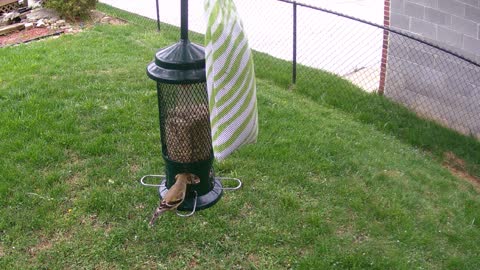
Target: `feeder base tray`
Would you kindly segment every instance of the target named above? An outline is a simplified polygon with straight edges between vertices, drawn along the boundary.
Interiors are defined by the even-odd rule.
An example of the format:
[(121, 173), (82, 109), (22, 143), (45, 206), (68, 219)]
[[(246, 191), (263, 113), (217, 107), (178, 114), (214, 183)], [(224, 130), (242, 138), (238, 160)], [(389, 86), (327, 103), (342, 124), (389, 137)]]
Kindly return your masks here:
[[(197, 211), (208, 208), (212, 206), (219, 201), (223, 193), (223, 188), (220, 180), (216, 178), (214, 182), (214, 188), (208, 193), (201, 196), (196, 196), (196, 208), (195, 205), (195, 197), (187, 198), (184, 201), (178, 208), (178, 210), (183, 211), (193, 211), (193, 210)], [(162, 199), (165, 196), (168, 190), (166, 186), (166, 179), (163, 179), (159, 187), (159, 194)]]

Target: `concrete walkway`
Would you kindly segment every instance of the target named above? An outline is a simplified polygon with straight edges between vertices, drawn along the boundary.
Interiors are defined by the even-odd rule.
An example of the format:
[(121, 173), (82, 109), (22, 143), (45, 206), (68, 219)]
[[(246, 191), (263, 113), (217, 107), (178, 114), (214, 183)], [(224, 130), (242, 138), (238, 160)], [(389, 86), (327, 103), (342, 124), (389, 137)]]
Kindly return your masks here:
[[(380, 29), (336, 16), (306, 8), (298, 7), (298, 59), (301, 64), (329, 71), (346, 78), (368, 91), (374, 91), (378, 88), (379, 72), (371, 72), (379, 70), (380, 65), (383, 33)], [(236, 4), (243, 20), (252, 48), (279, 58), (287, 60), (292, 60), (292, 5), (274, 0), (237, 0)], [(379, 24), (383, 24), (383, 1), (377, 0), (304, 0), (299, 2), (319, 6), (357, 17)], [(155, 0), (99, 0), (103, 3), (154, 19), (156, 18)], [(159, 0), (161, 21), (178, 26), (180, 21), (180, 1), (166, 0)], [(190, 0), (189, 9), (190, 30), (201, 33), (205, 33), (205, 26), (203, 10), (203, 0)], [(362, 74), (354, 74), (362, 70)]]

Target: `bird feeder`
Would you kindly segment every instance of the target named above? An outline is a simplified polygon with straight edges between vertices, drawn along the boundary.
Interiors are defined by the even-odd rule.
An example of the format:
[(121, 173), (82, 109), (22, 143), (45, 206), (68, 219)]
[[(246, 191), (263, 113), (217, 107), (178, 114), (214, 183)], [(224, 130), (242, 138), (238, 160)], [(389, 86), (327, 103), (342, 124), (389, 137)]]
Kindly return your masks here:
[(220, 180), (215, 178), (213, 167), (214, 158), (212, 144), (205, 66), (205, 53), (203, 47), (189, 41), (188, 34), (188, 0), (181, 0), (181, 37), (179, 42), (158, 51), (155, 56), (155, 60), (148, 65), (147, 70), (148, 77), (156, 82), (157, 88), (162, 154), (165, 162), (166, 172), (165, 176), (153, 175), (142, 177), (142, 184), (147, 185), (143, 181), (144, 177), (161, 177), (162, 179), (159, 189), (160, 196), (164, 197), (166, 193), (175, 183), (175, 175), (182, 173), (192, 173), (200, 178), (200, 183), (193, 185), (188, 185), (185, 199), (178, 209), (193, 211), (207, 208), (215, 204), (222, 196), (222, 186)]

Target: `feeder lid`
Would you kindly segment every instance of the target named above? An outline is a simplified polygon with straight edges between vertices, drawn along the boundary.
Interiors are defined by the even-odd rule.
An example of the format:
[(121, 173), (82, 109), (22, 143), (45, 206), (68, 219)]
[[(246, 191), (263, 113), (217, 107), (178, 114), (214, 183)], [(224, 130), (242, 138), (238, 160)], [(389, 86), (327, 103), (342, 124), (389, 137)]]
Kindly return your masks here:
[(182, 40), (177, 43), (158, 51), (155, 56), (155, 61), (151, 62), (147, 67), (147, 73), (150, 78), (158, 82), (174, 84), (183, 84), (205, 82), (206, 80), (205, 67), (205, 55), (204, 48), (187, 40)]

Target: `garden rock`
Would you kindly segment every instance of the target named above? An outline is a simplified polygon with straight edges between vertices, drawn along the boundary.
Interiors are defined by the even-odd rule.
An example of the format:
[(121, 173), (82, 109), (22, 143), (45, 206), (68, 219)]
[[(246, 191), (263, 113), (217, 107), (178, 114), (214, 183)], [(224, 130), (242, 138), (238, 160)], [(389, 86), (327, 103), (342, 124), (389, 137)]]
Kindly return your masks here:
[(113, 19), (110, 17), (107, 16), (103, 17), (100, 21), (100, 23), (106, 24), (111, 23), (109, 22)]
[(30, 22), (39, 21), (37, 20), (43, 19), (47, 19), (55, 21), (59, 20), (60, 18), (59, 13), (52, 9), (39, 8), (39, 9), (32, 10), (27, 16), (27, 20)]
[(91, 10), (90, 17), (94, 23), (99, 23), (104, 16), (105, 18), (105, 14), (99, 11), (95, 10)]
[[(42, 4), (42, 1), (40, 0), (28, 0), (28, 6), (32, 8), (32, 9), (41, 8)], [(27, 0), (23, 0), (25, 1)]]
[(8, 13), (3, 16), (2, 23), (5, 25), (7, 25), (20, 22), (21, 20), (20, 15), (21, 17), (21, 14), (15, 11)]
[(32, 23), (25, 23), (25, 29), (28, 30), (33, 28), (34, 26), (34, 24)]
[(39, 28), (46, 27), (46, 24), (43, 19), (41, 19), (36, 22), (36, 27)]
[(47, 25), (52, 25), (55, 21), (56, 20), (47, 19), (45, 19), (43, 20), (46, 25), (49, 26)]

